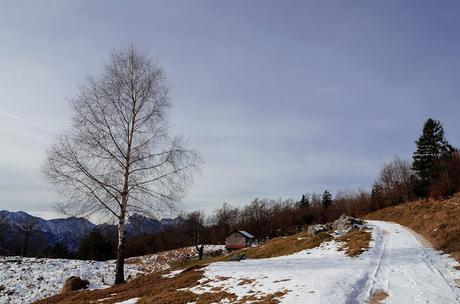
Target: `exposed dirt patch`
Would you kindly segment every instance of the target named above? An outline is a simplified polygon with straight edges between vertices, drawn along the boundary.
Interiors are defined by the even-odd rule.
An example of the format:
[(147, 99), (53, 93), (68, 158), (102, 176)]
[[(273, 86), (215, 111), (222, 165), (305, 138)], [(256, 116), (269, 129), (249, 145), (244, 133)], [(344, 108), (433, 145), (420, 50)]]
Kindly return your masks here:
[(371, 240), (371, 231), (362, 229), (364, 230), (353, 230), (338, 238), (337, 240), (344, 243), (338, 250), (345, 250), (345, 254), (346, 254), (352, 257), (358, 256), (369, 249), (369, 244)]
[(379, 210), (366, 216), (367, 219), (382, 220), (395, 222), (408, 227), (420, 234), (430, 242), (437, 249), (448, 253), (459, 262), (460, 260), (460, 194), (456, 194), (454, 197), (444, 200), (430, 200), (416, 201)]
[(255, 279), (243, 278), (238, 282), (238, 285), (249, 285), (255, 282)]
[(375, 292), (374, 293), (369, 301), (370, 304), (379, 304), (390, 295), (384, 291), (382, 290), (378, 290)]
[(234, 303), (241, 304), (249, 303), (266, 304), (273, 304), (280, 303), (280, 298), (284, 296), (288, 291), (289, 290), (282, 290), (284, 291), (279, 291), (272, 294), (265, 295), (261, 296), (256, 294), (252, 295), (248, 295), (244, 297), (240, 300)]
[(230, 277), (221, 276), (217, 276), (215, 279), (218, 281), (224, 281), (230, 279)]
[(273, 281), (273, 283), (277, 283), (290, 281), (292, 279), (283, 279), (281, 280), (277, 280)]

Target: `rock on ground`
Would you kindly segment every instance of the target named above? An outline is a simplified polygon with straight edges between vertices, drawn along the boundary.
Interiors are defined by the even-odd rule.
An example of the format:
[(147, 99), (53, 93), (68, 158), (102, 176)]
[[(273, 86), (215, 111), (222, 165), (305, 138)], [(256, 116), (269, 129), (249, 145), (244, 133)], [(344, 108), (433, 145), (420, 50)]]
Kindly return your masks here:
[(333, 222), (332, 227), (332, 229), (337, 231), (341, 234), (344, 234), (354, 229), (360, 229), (364, 226), (365, 222), (363, 220), (359, 219), (343, 214), (340, 218)]
[(88, 288), (89, 284), (89, 281), (87, 280), (83, 280), (79, 277), (75, 276), (72, 276), (67, 279), (66, 280), (63, 287), (61, 291), (61, 293), (64, 293), (72, 291), (84, 289)]
[(315, 225), (310, 225), (307, 230), (307, 234), (310, 235), (316, 235), (322, 232), (327, 232), (328, 230), (328, 229), (325, 225), (317, 224)]

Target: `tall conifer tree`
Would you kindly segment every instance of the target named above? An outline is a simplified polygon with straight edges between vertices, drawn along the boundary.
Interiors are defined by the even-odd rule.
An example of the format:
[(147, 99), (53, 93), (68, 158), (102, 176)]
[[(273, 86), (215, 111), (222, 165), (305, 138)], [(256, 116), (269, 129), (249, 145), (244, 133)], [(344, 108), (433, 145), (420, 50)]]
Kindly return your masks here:
[(324, 208), (328, 208), (332, 202), (332, 194), (327, 190), (325, 190), (322, 195), (322, 203)]
[(450, 154), (454, 149), (445, 138), (444, 131), (441, 122), (430, 118), (425, 122), (422, 134), (416, 142), (417, 148), (413, 155), (413, 169), (416, 173), (417, 177), (416, 188), (416, 193), (421, 196), (426, 196), (430, 184), (432, 179), (434, 164), (444, 156)]

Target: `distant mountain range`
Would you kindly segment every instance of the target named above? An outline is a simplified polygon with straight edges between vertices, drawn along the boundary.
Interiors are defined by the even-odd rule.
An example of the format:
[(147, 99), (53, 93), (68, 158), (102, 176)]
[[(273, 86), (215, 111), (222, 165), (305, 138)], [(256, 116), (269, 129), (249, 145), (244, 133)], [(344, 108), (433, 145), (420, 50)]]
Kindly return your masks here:
[[(76, 252), (81, 239), (94, 229), (97, 229), (103, 232), (116, 232), (116, 226), (107, 224), (96, 225), (84, 218), (73, 217), (47, 220), (33, 216), (23, 211), (13, 212), (2, 210), (0, 213), (0, 254), (23, 254), (24, 249), (28, 255), (35, 255), (40, 253), (48, 247), (53, 246), (59, 243), (71, 252)], [(179, 224), (182, 220), (181, 218), (156, 220), (145, 217), (141, 215), (135, 214), (127, 220), (126, 231), (127, 237), (134, 235), (153, 233), (159, 232), (167, 227)]]

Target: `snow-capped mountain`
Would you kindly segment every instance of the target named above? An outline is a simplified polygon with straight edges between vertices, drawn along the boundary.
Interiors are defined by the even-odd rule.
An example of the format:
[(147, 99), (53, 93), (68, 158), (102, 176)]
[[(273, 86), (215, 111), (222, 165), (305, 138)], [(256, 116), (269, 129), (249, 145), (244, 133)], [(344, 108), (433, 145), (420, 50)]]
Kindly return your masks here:
[[(0, 212), (0, 237), (3, 236), (3, 250), (10, 254), (23, 254), (25, 249), (29, 255), (35, 255), (40, 253), (48, 247), (59, 243), (72, 252), (77, 251), (81, 239), (94, 229), (98, 229), (101, 231), (116, 233), (116, 226), (107, 224), (96, 225), (84, 218), (73, 217), (58, 219), (45, 220), (22, 211), (14, 212), (4, 210)], [(152, 233), (160, 231), (166, 227), (178, 224), (181, 220), (180, 218), (172, 219), (163, 219), (160, 221), (135, 214), (128, 219), (128, 223), (126, 227), (127, 236), (134, 235)]]

